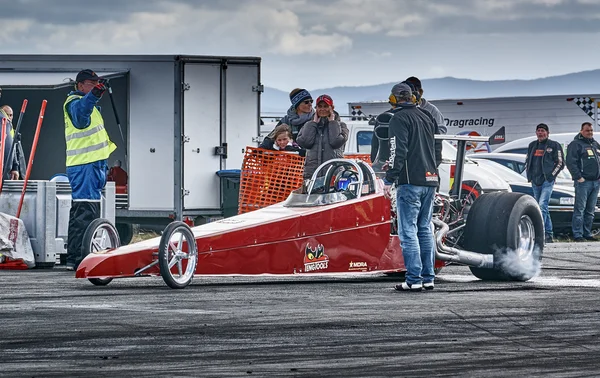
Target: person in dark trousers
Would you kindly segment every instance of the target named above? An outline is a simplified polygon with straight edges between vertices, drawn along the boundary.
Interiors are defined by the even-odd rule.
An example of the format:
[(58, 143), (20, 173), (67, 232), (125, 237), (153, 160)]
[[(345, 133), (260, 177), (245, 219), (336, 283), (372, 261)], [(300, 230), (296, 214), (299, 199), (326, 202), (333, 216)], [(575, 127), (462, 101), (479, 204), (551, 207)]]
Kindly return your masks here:
[(553, 243), (553, 228), (548, 207), (556, 177), (565, 166), (563, 150), (561, 145), (557, 142), (549, 139), (549, 129), (546, 124), (541, 123), (536, 126), (536, 135), (537, 139), (529, 144), (526, 160), (526, 172), (528, 181), (531, 182), (534, 196), (540, 207), (544, 221), (545, 237), (545, 243)]
[(589, 240), (596, 240), (591, 234), (594, 217), (596, 203), (598, 198), (600, 173), (600, 145), (593, 139), (593, 128), (591, 122), (584, 122), (581, 127), (580, 133), (577, 134), (572, 142), (568, 145), (566, 157), (566, 165), (574, 181), (575, 191), (575, 202), (572, 223), (572, 229), (574, 240), (578, 242)]
[[(0, 109), (0, 133), (1, 131), (2, 119), (6, 119), (5, 125), (6, 135), (4, 141), (0, 140), (0, 144), (4, 143), (4, 168), (8, 168), (3, 173), (2, 179), (15, 180), (19, 180), (19, 160), (17, 154), (13, 153), (11, 164), (8, 162), (14, 141), (14, 132), (12, 124), (12, 109), (6, 105)], [(0, 88), (0, 97), (1, 99), (2, 92)], [(8, 109), (10, 109), (10, 116), (8, 110)]]
[(432, 230), (432, 221), (433, 203), (438, 180), (438, 168), (442, 158), (442, 142), (434, 139), (434, 135), (439, 133), (439, 128), (430, 113), (420, 108), (414, 103), (411, 88), (405, 83), (399, 83), (392, 88), (390, 102), (397, 107), (389, 124), (390, 163), (384, 179), (384, 193), (387, 198), (391, 198), (392, 185), (396, 185), (398, 224), (398, 235), (400, 239), (404, 261), (407, 270), (405, 282), (394, 287), (399, 291), (420, 291), (424, 288), (431, 291), (434, 287), (434, 265), (435, 259), (434, 238)]
[(63, 106), (65, 125), (66, 155), (66, 171), (72, 190), (72, 202), (69, 216), (67, 254), (67, 270), (76, 270), (79, 264), (85, 256), (82, 255), (82, 243), (84, 234), (89, 224), (95, 219), (100, 217), (101, 192), (106, 182), (107, 160), (116, 147), (110, 140), (104, 126), (104, 122), (97, 103), (107, 89), (96, 73), (88, 68), (79, 72), (76, 78), (75, 90), (69, 94)]
[(348, 137), (349, 131), (345, 123), (341, 121), (339, 116), (334, 110), (334, 106), (332, 98), (327, 95), (322, 95), (317, 98), (316, 112), (313, 120), (306, 123), (299, 132), (297, 140), (298, 145), (306, 150), (306, 156), (303, 176), (305, 180), (310, 179), (318, 167), (324, 162), (336, 158), (342, 158), (344, 153), (344, 147)]

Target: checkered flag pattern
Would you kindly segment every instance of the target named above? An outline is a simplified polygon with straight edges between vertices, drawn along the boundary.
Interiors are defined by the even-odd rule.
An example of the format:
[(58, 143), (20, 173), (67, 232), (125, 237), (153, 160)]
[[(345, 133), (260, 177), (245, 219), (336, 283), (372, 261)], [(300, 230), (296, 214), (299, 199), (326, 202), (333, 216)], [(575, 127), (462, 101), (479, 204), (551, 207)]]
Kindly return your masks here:
[(591, 120), (595, 120), (595, 110), (594, 108), (595, 104), (595, 100), (594, 98), (586, 97), (578, 97), (576, 98), (575, 99), (575, 103), (587, 114), (593, 119)]
[(352, 120), (360, 120), (363, 116), (364, 115), (360, 107), (358, 107), (352, 106), (352, 113), (351, 111)]

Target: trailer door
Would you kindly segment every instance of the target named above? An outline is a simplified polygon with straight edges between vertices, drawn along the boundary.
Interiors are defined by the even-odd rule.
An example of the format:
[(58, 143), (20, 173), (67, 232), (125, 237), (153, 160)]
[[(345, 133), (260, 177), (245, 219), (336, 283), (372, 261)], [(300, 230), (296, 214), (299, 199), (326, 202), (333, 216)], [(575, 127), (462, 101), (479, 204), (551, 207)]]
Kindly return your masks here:
[(183, 175), (183, 188), (185, 192), (183, 206), (185, 210), (196, 209), (220, 209), (220, 193), (219, 180), (216, 173), (220, 168), (221, 157), (215, 154), (215, 146), (220, 145), (221, 74), (221, 68), (220, 64), (196, 63), (186, 63), (184, 67), (183, 118), (183, 133), (187, 141), (182, 144), (184, 164)]
[(229, 64), (226, 71), (226, 121), (224, 125), (225, 129), (225, 141), (227, 144), (227, 158), (224, 165), (228, 169), (241, 169), (246, 146), (258, 146), (252, 139), (259, 136), (260, 132), (259, 119), (260, 95), (261, 91), (260, 86), (259, 65)]

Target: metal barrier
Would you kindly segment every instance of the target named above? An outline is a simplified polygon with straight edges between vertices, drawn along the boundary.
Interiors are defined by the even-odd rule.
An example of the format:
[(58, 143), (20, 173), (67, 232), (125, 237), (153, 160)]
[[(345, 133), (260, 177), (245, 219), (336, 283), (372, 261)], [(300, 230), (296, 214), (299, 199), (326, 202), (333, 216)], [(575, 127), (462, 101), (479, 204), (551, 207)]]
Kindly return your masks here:
[[(38, 180), (40, 181), (29, 181), (26, 190), (20, 217), (22, 219), (29, 236), (34, 254), (37, 267), (51, 267), (55, 265), (58, 255), (66, 253), (69, 213), (71, 206), (71, 189), (69, 183)], [(0, 198), (0, 212), (10, 215), (15, 216), (23, 187), (24, 181), (8, 181), (4, 182)], [(103, 192), (103, 197), (101, 203), (101, 217), (110, 220), (114, 225), (115, 219), (115, 186), (113, 182), (108, 182)]]

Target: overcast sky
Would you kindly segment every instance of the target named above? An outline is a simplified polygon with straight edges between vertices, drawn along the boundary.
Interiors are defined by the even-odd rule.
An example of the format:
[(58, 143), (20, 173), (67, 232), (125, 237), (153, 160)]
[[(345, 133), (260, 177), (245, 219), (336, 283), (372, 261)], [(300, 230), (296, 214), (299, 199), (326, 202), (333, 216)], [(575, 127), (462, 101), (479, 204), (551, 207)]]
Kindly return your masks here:
[(178, 54), (259, 56), (263, 58), (262, 71), (263, 84), (287, 91), (295, 87), (317, 88), (376, 84), (400, 80), (411, 75), (428, 78), (449, 76), (485, 80), (512, 79), (529, 79), (600, 68), (600, 0), (247, 0), (85, 0), (0, 0), (2, 15), (0, 38), (4, 53), (119, 54)]

